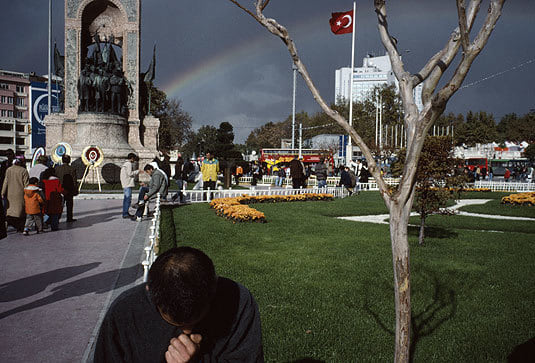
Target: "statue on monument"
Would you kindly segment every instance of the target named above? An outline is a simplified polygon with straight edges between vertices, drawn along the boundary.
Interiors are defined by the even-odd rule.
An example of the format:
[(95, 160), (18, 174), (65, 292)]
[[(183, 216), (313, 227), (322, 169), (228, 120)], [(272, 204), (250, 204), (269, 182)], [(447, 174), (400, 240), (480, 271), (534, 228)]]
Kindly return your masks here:
[(78, 91), (80, 103), (79, 112), (111, 113), (121, 115), (125, 115), (127, 111), (126, 103), (129, 93), (127, 81), (123, 73), (121, 63), (118, 58), (113, 47), (114, 40), (113, 36), (105, 40), (102, 48), (100, 37), (96, 32), (93, 37), (94, 45), (93, 53), (85, 57), (83, 64), (85, 64), (78, 81)]

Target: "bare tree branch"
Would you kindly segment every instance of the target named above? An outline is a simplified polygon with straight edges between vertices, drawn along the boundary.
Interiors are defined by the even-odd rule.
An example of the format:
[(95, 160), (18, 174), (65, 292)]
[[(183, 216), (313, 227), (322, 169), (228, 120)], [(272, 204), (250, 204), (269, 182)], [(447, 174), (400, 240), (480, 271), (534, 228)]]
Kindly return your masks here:
[(461, 40), (461, 44), (464, 52), (466, 52), (468, 48), (469, 44), (469, 34), (467, 30), (466, 17), (466, 11), (465, 4), (464, 0), (457, 0), (456, 5), (457, 3), (458, 17), (460, 34)]
[(505, 0), (492, 0), (489, 5), (489, 7), (485, 21), (473, 42), (467, 49), (463, 58), (456, 69), (451, 79), (437, 94), (433, 103), (440, 104), (445, 104), (449, 99), (461, 86), (470, 68), (472, 63), (482, 50), (489, 38), (500, 16)]
[(266, 7), (268, 4), (270, 0), (264, 0), (263, 5), (262, 3), (261, 7), (262, 12)]
[[(422, 100), (425, 104), (430, 100), (431, 96), (435, 90), (440, 79), (455, 57), (458, 51), (460, 45), (459, 40), (460, 36), (460, 32), (459, 28), (456, 28), (451, 35), (449, 40), (441, 51), (442, 55), (438, 58), (433, 57), (434, 63), (428, 62), (419, 74), (424, 81), (422, 93)], [(481, 4), (481, 0), (471, 0), (468, 10), (467, 21), (467, 32), (471, 31), (473, 25)]]

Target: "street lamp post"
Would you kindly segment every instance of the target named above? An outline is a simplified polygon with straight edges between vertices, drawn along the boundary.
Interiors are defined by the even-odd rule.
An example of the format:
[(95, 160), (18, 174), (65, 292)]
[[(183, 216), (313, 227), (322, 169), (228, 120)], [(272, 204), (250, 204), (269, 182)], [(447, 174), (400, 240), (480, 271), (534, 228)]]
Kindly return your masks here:
[(297, 69), (296, 65), (292, 63), (293, 77), (293, 91), (292, 112), (292, 137), (291, 148), (295, 150), (295, 111), (296, 91), (296, 77)]

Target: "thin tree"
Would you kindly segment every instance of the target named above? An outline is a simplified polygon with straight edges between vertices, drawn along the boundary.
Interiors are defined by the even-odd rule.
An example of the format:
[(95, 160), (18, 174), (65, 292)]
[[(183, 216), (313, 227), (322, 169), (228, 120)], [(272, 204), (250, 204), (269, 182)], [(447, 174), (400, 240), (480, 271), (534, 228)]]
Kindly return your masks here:
[[(396, 46), (395, 38), (389, 33), (385, 0), (374, 0), (374, 6), (378, 21), (378, 28), (382, 42), (390, 58), (395, 76), (399, 82), (400, 92), (403, 106), (404, 126), (407, 133), (407, 156), (399, 186), (396, 190), (391, 190), (382, 177), (370, 150), (361, 137), (338, 112), (330, 108), (320, 94), (298, 54), (297, 48), (286, 28), (272, 18), (268, 18), (262, 13), (271, 0), (255, 0), (252, 8), (242, 5), (239, 0), (229, 0), (243, 10), (274, 35), (280, 38), (287, 47), (293, 61), (319, 106), (349, 134), (362, 151), (368, 162), (369, 170), (377, 183), (390, 215), (390, 231), (393, 263), (396, 319), (395, 342), (395, 362), (409, 362), (411, 312), (410, 289), (410, 265), (407, 226), (414, 198), (415, 175), (422, 147), (429, 129), (443, 112), (447, 103), (454, 93), (459, 90), (473, 62), (485, 46), (501, 14), (505, 0), (491, 0), (485, 19), (472, 42), (469, 38), (482, 0), (470, 0), (467, 8), (464, 0), (457, 0), (458, 27), (454, 29), (444, 47), (432, 57), (416, 75), (406, 71)], [(459, 55), (459, 62), (451, 77), (442, 88), (438, 88), (438, 83), (457, 55)], [(414, 100), (413, 89), (423, 82), (422, 100), (424, 107), (419, 113)]]

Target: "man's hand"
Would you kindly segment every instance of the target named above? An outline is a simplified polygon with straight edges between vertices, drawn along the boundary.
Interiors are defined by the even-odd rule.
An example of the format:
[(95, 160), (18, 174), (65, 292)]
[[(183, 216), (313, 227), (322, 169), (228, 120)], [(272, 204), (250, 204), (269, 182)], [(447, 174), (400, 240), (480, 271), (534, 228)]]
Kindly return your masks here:
[(149, 199), (147, 195), (144, 195), (143, 199), (146, 200), (148, 200)]
[(170, 344), (166, 353), (165, 354), (166, 362), (171, 363), (182, 363), (189, 362), (196, 354), (200, 348), (200, 343), (203, 337), (199, 334), (194, 334), (188, 335), (183, 333), (177, 338), (171, 339)]

